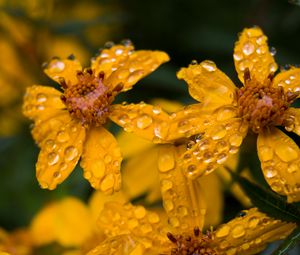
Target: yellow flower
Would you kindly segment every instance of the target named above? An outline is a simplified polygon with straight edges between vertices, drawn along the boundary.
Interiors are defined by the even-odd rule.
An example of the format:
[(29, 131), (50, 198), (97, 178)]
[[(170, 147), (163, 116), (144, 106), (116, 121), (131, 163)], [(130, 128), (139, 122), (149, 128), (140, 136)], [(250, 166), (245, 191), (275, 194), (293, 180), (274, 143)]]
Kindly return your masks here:
[(166, 53), (158, 51), (135, 51), (130, 42), (127, 42), (123, 45), (117, 45), (102, 51), (98, 57), (92, 61), (91, 68), (83, 69), (77, 59), (53, 59), (44, 70), (48, 76), (59, 83), (64, 91), (63, 93), (53, 88), (36, 85), (28, 88), (24, 100), (23, 113), (35, 122), (32, 134), (35, 140), (41, 149), (36, 166), (36, 172), (37, 178), (42, 188), (55, 189), (57, 185), (68, 177), (81, 157), (81, 165), (84, 171), (84, 176), (94, 188), (99, 189), (106, 193), (111, 193), (120, 189), (120, 166), (122, 158), (118, 144), (113, 135), (103, 127), (109, 117), (116, 111), (122, 114), (112, 103), (116, 95), (124, 91), (130, 90), (136, 82), (153, 71), (160, 65), (169, 59)]
[(105, 203), (109, 201), (116, 201), (122, 203), (129, 201), (123, 193), (116, 193), (112, 196), (107, 196), (98, 191), (93, 193), (89, 201), (88, 206), (78, 199), (74, 197), (67, 197), (61, 200), (52, 202), (48, 204), (37, 213), (31, 223), (29, 229), (31, 240), (35, 247), (41, 247), (55, 242), (65, 248), (69, 248), (68, 252), (78, 252), (78, 254), (83, 254), (96, 246), (99, 242), (104, 240), (105, 236), (103, 230), (95, 228), (95, 224), (100, 212), (103, 208)]
[[(132, 131), (146, 138), (158, 143), (178, 142), (188, 138), (187, 150), (182, 156), (182, 165), (187, 176), (194, 178), (210, 173), (226, 161), (229, 155), (237, 153), (242, 142), (249, 130), (258, 134), (257, 147), (259, 157), (264, 175), (271, 188), (280, 194), (287, 196), (289, 202), (300, 201), (300, 189), (298, 180), (300, 179), (300, 152), (298, 147), (292, 139), (274, 126), (284, 126), (287, 131), (292, 131), (300, 135), (300, 110), (289, 106), (299, 95), (300, 69), (293, 67), (289, 70), (281, 72), (274, 77), (277, 66), (267, 44), (267, 38), (259, 27), (243, 30), (235, 46), (234, 53), (234, 60), (239, 79), (245, 85), (241, 88), (235, 87), (231, 80), (210, 61), (204, 61), (198, 65), (194, 60), (188, 68), (183, 68), (177, 73), (178, 79), (183, 79), (187, 82), (191, 96), (202, 103), (189, 106), (168, 117), (166, 113), (154, 114), (150, 105), (144, 113), (149, 115), (153, 123), (145, 129), (139, 128), (138, 121), (140, 115), (136, 106), (121, 106), (137, 113), (131, 114), (128, 121), (123, 124), (125, 130)], [(112, 118), (117, 124), (122, 125), (119, 115)]]
[(99, 228), (104, 230), (109, 239), (101, 243), (95, 248), (90, 251), (87, 255), (122, 254), (138, 255), (145, 254), (180, 254), (237, 255), (241, 254), (246, 255), (255, 254), (264, 249), (268, 243), (286, 237), (297, 225), (292, 223), (286, 223), (276, 219), (271, 218), (260, 212), (255, 208), (243, 212), (236, 218), (220, 226), (214, 231), (210, 231), (205, 234), (201, 231), (203, 227), (206, 210), (206, 206), (202, 198), (203, 193), (197, 181), (189, 179), (184, 175), (181, 168), (178, 163), (178, 157), (181, 153), (182, 147), (175, 148), (171, 145), (161, 146), (159, 162), (159, 171), (163, 201), (163, 205), (168, 217), (168, 225), (156, 213), (148, 211), (143, 206), (136, 206), (114, 202), (107, 203), (99, 217), (98, 224)]

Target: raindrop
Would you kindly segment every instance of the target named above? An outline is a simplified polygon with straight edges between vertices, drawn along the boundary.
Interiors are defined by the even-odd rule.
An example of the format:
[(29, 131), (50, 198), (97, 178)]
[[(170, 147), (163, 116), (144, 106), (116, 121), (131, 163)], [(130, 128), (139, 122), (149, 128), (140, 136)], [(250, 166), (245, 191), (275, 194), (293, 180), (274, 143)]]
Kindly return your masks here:
[(42, 103), (46, 101), (47, 99), (46, 95), (42, 93), (38, 93), (36, 97), (36, 99), (38, 103)]
[(270, 50), (270, 54), (273, 56), (275, 56), (277, 52), (275, 47), (271, 47)]
[(113, 47), (114, 46), (114, 42), (110, 41), (109, 41), (104, 44), (104, 48), (109, 49)]
[(265, 146), (261, 146), (260, 148), (259, 146), (259, 152), (258, 152), (260, 159), (260, 160), (265, 162), (271, 160), (273, 157), (273, 149), (269, 147)]
[(206, 60), (208, 61), (204, 61), (201, 63), (201, 67), (203, 67), (206, 71), (210, 72), (213, 72), (217, 70), (217, 68), (214, 62), (210, 61)]
[(198, 63), (198, 61), (196, 60), (192, 60), (191, 63), (191, 65), (197, 65)]
[(166, 191), (171, 189), (173, 186), (173, 182), (169, 180), (164, 179), (162, 180), (161, 181), (161, 190), (162, 192), (166, 192)]
[(69, 140), (70, 138), (69, 134), (67, 132), (63, 131), (59, 131), (57, 135), (57, 140), (62, 143), (63, 143)]
[(143, 129), (147, 128), (148, 127), (152, 124), (153, 120), (152, 117), (146, 114), (143, 115), (138, 118), (136, 123), (138, 128)]
[(68, 146), (65, 150), (64, 152), (65, 158), (67, 161), (71, 161), (77, 157), (78, 153), (77, 147), (76, 149), (74, 146)]
[(137, 219), (141, 219), (145, 217), (146, 215), (146, 211), (144, 207), (142, 206), (137, 206), (134, 210), (134, 214)]
[(298, 154), (296, 150), (287, 144), (281, 143), (283, 144), (279, 144), (275, 149), (275, 152), (278, 157), (283, 161), (285, 162), (289, 162), (294, 160), (298, 158)]
[(233, 238), (239, 238), (245, 235), (245, 228), (241, 225), (236, 225), (232, 230), (232, 234)]
[(56, 153), (54, 152), (50, 152), (52, 153), (49, 153), (47, 157), (48, 159), (48, 164), (51, 166), (56, 164), (59, 160), (59, 155)]
[(249, 42), (244, 43), (243, 48), (243, 53), (248, 56), (249, 55), (250, 55), (254, 52), (255, 48), (254, 44), (252, 42), (248, 41)]
[(164, 207), (167, 212), (169, 212), (173, 210), (174, 208), (174, 202), (173, 204), (172, 200), (165, 199), (163, 202)]
[(174, 168), (175, 166), (175, 161), (174, 156), (172, 152), (167, 152), (169, 153), (165, 153), (158, 158), (158, 167), (161, 172), (166, 172)]

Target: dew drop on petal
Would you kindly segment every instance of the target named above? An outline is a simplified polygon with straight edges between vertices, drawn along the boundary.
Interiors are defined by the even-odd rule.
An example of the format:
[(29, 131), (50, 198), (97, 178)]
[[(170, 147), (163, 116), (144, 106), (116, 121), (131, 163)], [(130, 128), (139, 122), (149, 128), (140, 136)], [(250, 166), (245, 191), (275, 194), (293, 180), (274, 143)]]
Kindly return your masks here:
[(78, 153), (77, 147), (76, 149), (74, 146), (69, 146), (65, 149), (64, 154), (66, 161), (71, 161), (77, 157)]
[(217, 68), (214, 62), (210, 61), (206, 60), (208, 61), (204, 61), (200, 64), (202, 68), (203, 67), (206, 71), (210, 72), (213, 72), (217, 70)]
[(152, 123), (153, 122), (152, 117), (146, 114), (145, 114), (141, 116), (137, 119), (137, 127), (141, 129), (144, 129), (150, 126)]
[(92, 173), (89, 171), (85, 171), (83, 175), (84, 175), (84, 179), (85, 177), (88, 181), (92, 176)]
[(216, 235), (216, 237), (221, 238), (219, 237), (224, 237), (228, 235), (231, 229), (229, 226), (225, 225), (223, 226), (217, 230)]
[(268, 161), (272, 159), (274, 155), (273, 154), (273, 149), (269, 147), (265, 146), (261, 146), (259, 149), (259, 155), (261, 160), (265, 162), (266, 161)]
[(235, 52), (233, 56), (236, 61), (240, 61), (243, 57), (243, 56), (240, 52), (236, 52), (236, 54)]
[(177, 227), (181, 224), (180, 223), (177, 217), (170, 217), (168, 220), (169, 224), (173, 227)]
[(270, 50), (271, 55), (274, 56), (275, 56), (277, 52), (275, 47), (271, 47)]
[(163, 202), (165, 210), (168, 212), (173, 210), (174, 208), (174, 202), (173, 204), (172, 200), (164, 200)]
[(57, 135), (57, 140), (62, 143), (68, 141), (70, 137), (68, 133), (64, 131), (59, 131)]
[(51, 139), (47, 139), (49, 140), (46, 140), (44, 146), (45, 150), (49, 151), (49, 152), (54, 150), (56, 146), (55, 141)]
[(293, 163), (289, 165), (287, 169), (288, 172), (290, 173), (294, 173), (298, 171), (299, 169), (299, 168), (298, 164)]
[(161, 181), (161, 191), (164, 192), (171, 189), (173, 186), (173, 182), (169, 180), (164, 179), (162, 180)]
[(159, 216), (155, 213), (153, 212), (149, 212), (147, 218), (148, 216), (148, 221), (153, 224), (154, 223), (158, 223), (160, 220)]
[(101, 187), (100, 187), (102, 191), (107, 191), (112, 188), (113, 188), (114, 184), (115, 183), (113, 174), (108, 174), (103, 180), (101, 183)]
[(53, 176), (55, 179), (59, 179), (61, 177), (61, 173), (57, 171), (56, 170), (53, 174)]
[(184, 206), (179, 206), (177, 209), (178, 214), (183, 217), (188, 215), (188, 209)]
[(298, 155), (297, 151), (290, 146), (286, 144), (280, 144), (275, 148), (275, 152), (276, 154), (281, 160), (285, 162), (289, 162), (293, 160), (297, 159)]
[(256, 228), (259, 223), (259, 218), (255, 217), (253, 217), (249, 220), (248, 225), (248, 227), (253, 229)]
[(233, 134), (235, 135), (230, 136), (229, 141), (230, 145), (235, 146), (240, 146), (243, 140), (243, 137), (242, 136), (238, 134)]
[(52, 63), (51, 63), (49, 67), (50, 70), (54, 72), (61, 72), (65, 69), (65, 65), (64, 62), (60, 61), (56, 61)]
[(49, 153), (47, 157), (48, 161), (48, 164), (51, 166), (56, 164), (59, 160), (59, 155), (57, 153), (53, 152), (52, 152), (50, 153)]
[(245, 228), (241, 225), (236, 225), (232, 230), (232, 234), (233, 238), (239, 238), (245, 235)]
[(267, 178), (272, 178), (276, 176), (277, 175), (277, 171), (271, 167), (267, 167), (265, 170), (265, 174)]
[(173, 153), (171, 151), (168, 153), (166, 153), (162, 155), (158, 158), (158, 167), (161, 172), (166, 172), (174, 168), (175, 164), (175, 161)]
[(224, 138), (227, 132), (224, 126), (222, 125), (218, 126), (212, 131), (212, 136), (211, 136), (213, 140), (218, 140), (223, 138), (223, 136)]
[(277, 64), (275, 63), (271, 63), (269, 66), (269, 71), (273, 73), (274, 72), (277, 70)]
[(254, 44), (252, 42), (248, 41), (249, 42), (244, 43), (243, 48), (243, 53), (248, 56), (249, 55), (250, 55), (254, 52), (255, 48)]
[(146, 212), (145, 208), (141, 206), (137, 206), (134, 210), (134, 214), (137, 219), (141, 219), (145, 217), (146, 216)]
[(144, 233), (142, 234), (146, 234), (152, 231), (152, 226), (149, 224), (144, 224), (140, 226), (140, 230)]
[(36, 99), (38, 103), (42, 103), (46, 101), (47, 99), (46, 95), (42, 93), (38, 93), (36, 97)]

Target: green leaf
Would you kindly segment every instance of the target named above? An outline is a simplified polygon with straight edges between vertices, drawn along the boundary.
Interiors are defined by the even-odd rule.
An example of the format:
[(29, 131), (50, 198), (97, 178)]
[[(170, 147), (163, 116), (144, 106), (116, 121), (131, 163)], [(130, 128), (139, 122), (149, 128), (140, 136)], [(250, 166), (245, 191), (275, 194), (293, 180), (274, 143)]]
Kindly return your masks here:
[(251, 182), (245, 178), (232, 173), (234, 179), (238, 181), (242, 188), (250, 199), (254, 206), (258, 207), (260, 211), (264, 212), (271, 217), (277, 218), (289, 222), (294, 222), (298, 224), (300, 223), (300, 210), (296, 205), (287, 203), (286, 199), (270, 190), (262, 187), (258, 185)]
[(272, 254), (273, 255), (282, 255), (287, 254), (287, 252), (296, 246), (300, 241), (300, 228), (296, 228), (284, 241)]

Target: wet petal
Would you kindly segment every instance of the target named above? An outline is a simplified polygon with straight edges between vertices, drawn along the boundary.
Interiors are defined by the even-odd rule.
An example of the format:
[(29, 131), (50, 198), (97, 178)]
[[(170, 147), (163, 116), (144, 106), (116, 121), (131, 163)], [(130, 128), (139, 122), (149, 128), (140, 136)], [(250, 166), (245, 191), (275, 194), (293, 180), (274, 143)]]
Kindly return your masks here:
[(111, 202), (106, 204), (98, 220), (98, 225), (99, 229), (103, 229), (108, 237), (111, 237), (119, 235), (128, 234), (139, 238), (143, 243), (146, 247), (150, 247), (154, 245), (159, 245), (167, 240), (167, 236), (163, 232), (162, 227), (161, 220), (158, 214), (154, 212), (147, 211), (143, 206), (134, 206), (130, 204), (123, 205), (119, 203), (115, 202)]
[(283, 87), (285, 91), (285, 92), (290, 91), (295, 92), (299, 92), (300, 90), (300, 68), (292, 67), (290, 69), (286, 71), (282, 71), (274, 77), (273, 83), (275, 87), (276, 86)]
[[(202, 104), (196, 104), (187, 106), (170, 115), (165, 112), (158, 106), (154, 106), (143, 103), (138, 104), (120, 105), (112, 105), (111, 110), (110, 119), (120, 126), (124, 128), (125, 131), (134, 133), (141, 137), (151, 141), (154, 143), (165, 143), (174, 141), (181, 138), (186, 138), (203, 132), (212, 121), (212, 111), (208, 109)], [(234, 108), (229, 106), (222, 110), (216, 111), (214, 117), (221, 119), (228, 118), (236, 115)]]
[(244, 71), (249, 67), (250, 75), (255, 77), (259, 82), (263, 82), (267, 78), (270, 73), (274, 73), (277, 69), (277, 65), (272, 55), (269, 50), (267, 42), (267, 38), (261, 29), (257, 27), (244, 29), (239, 37), (239, 40), (236, 42), (234, 50), (234, 57), (235, 67), (239, 78), (242, 83), (244, 83)]
[(167, 113), (163, 112), (161, 108), (150, 105), (143, 103), (139, 103), (139, 104), (119, 105), (120, 104), (112, 105), (110, 109), (111, 113), (109, 114), (109, 118), (118, 125), (124, 128), (125, 132), (133, 132), (138, 135), (148, 140), (152, 140), (155, 142), (159, 142), (164, 140), (168, 134), (168, 126), (169, 116)]
[[(218, 121), (212, 121), (210, 125), (208, 125), (206, 130), (202, 136), (198, 137), (194, 140), (191, 140), (187, 145), (187, 150), (182, 156), (181, 164), (187, 177), (194, 178), (211, 173), (215, 169), (226, 162), (230, 154), (234, 154), (237, 153), (242, 142), (248, 131), (248, 125), (239, 118), (229, 118), (229, 119)], [(214, 116), (212, 116), (212, 120), (214, 120)]]
[(287, 196), (289, 202), (295, 202), (300, 201), (300, 153), (299, 148), (295, 142), (288, 136), (278, 129), (274, 127), (259, 134), (257, 144), (259, 158), (261, 162), (261, 167), (265, 177), (272, 190), (282, 195)]
[(100, 53), (96, 58), (92, 60), (91, 64), (91, 68), (98, 74), (101, 72), (105, 72), (105, 76), (110, 77), (111, 73), (115, 71), (119, 68), (124, 66), (128, 60), (129, 56), (133, 53), (134, 48), (132, 44), (127, 44), (129, 45), (116, 45), (108, 49), (103, 49)]
[(139, 51), (135, 51), (131, 54), (128, 57), (124, 64), (120, 66), (113, 72), (112, 72), (110, 76), (105, 79), (105, 84), (111, 88), (116, 88), (114, 87), (118, 86), (121, 82), (123, 86), (122, 91), (126, 91), (131, 89), (133, 85), (135, 85), (139, 80), (148, 75), (160, 66), (160, 65), (169, 60), (169, 58), (167, 54), (163, 52), (159, 51), (149, 51), (141, 50)]
[(142, 195), (147, 194), (145, 199), (149, 201), (149, 197), (157, 201), (161, 198), (160, 193), (160, 189), (157, 169), (157, 165), (158, 147), (154, 147), (137, 154), (128, 160), (122, 168), (123, 186), (124, 192), (129, 195), (130, 199), (133, 199), (141, 196)]
[(299, 108), (289, 107), (286, 112), (285, 111), (286, 117), (284, 123), (285, 129), (290, 132), (293, 132), (300, 136), (300, 110)]
[(201, 229), (202, 229), (204, 223), (204, 219), (206, 211), (206, 204), (203, 198), (203, 193), (199, 184), (197, 181), (191, 180), (186, 178), (179, 165), (178, 160), (180, 153), (179, 148), (178, 150), (172, 145), (164, 145), (160, 148), (158, 160), (158, 165), (161, 187), (163, 201), (163, 205), (168, 215), (168, 220), (170, 225), (179, 232), (192, 231), (196, 225)]
[(115, 191), (119, 191), (121, 184), (120, 171), (120, 167), (122, 159), (120, 149), (118, 145), (116, 140), (112, 134), (103, 127), (97, 128), (90, 128), (86, 141), (84, 145), (84, 150), (82, 156), (81, 165), (84, 171), (84, 176), (90, 183), (93, 188), (101, 190), (107, 194), (111, 194)]
[(117, 235), (119, 236), (114, 236), (110, 238), (108, 238), (103, 242), (99, 245), (86, 254), (88, 255), (143, 255), (145, 250), (144, 246), (140, 243), (138, 242), (137, 238), (133, 237), (129, 235)]
[(71, 60), (73, 59), (63, 59), (53, 58), (47, 65), (47, 66), (44, 70), (44, 71), (50, 78), (59, 83), (60, 82), (60, 78), (64, 78), (64, 80), (68, 83), (72, 84), (76, 84), (77, 83), (77, 79), (76, 75), (77, 71), (81, 71), (82, 67), (80, 63), (77, 59)]
[(218, 227), (216, 231), (213, 234), (213, 244), (220, 254), (241, 255), (245, 255), (256, 254), (265, 249), (266, 245), (274, 241), (286, 238), (292, 232), (296, 225), (292, 223), (286, 223), (276, 219), (270, 218), (266, 215), (260, 212), (255, 208), (243, 212), (244, 216), (238, 217)]
[(49, 133), (39, 144), (41, 148), (36, 166), (36, 175), (41, 187), (51, 189), (49, 190), (55, 189), (57, 185), (64, 181), (72, 171), (76, 165), (82, 152), (82, 148), (85, 137), (85, 130), (80, 123), (76, 122), (68, 115), (64, 115), (64, 118), (57, 122), (54, 129), (46, 128)]
[(23, 114), (27, 117), (35, 121), (40, 120), (44, 120), (52, 116), (55, 116), (60, 110), (65, 108), (65, 104), (61, 101), (60, 97), (62, 93), (55, 89), (50, 87), (36, 85), (31, 87), (27, 88), (24, 98), (23, 109)]
[(191, 64), (188, 68), (183, 68), (177, 73), (177, 77), (186, 81), (188, 85), (190, 95), (199, 102), (203, 102), (207, 106), (214, 108), (221, 105), (232, 104), (235, 100), (236, 87), (228, 77), (222, 72), (218, 69), (214, 62), (208, 61), (202, 61), (199, 65), (195, 65)]

